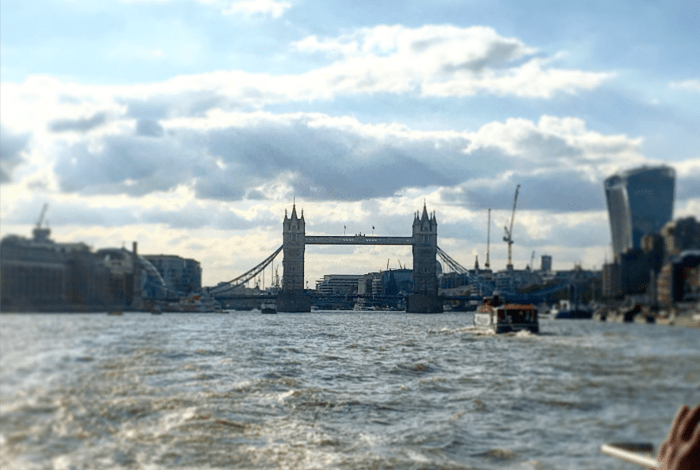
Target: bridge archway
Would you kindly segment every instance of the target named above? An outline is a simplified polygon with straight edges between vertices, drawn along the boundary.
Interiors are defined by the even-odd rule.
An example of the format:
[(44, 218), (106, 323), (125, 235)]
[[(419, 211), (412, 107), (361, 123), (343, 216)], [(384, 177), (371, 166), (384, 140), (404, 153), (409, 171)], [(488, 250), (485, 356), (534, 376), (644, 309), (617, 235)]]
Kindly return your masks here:
[(413, 291), (406, 300), (406, 311), (410, 313), (440, 313), (444, 310), (438, 296), (438, 285), (436, 267), (437, 241), (437, 222), (435, 212), (429, 214), (425, 205), (421, 214), (415, 212), (412, 228), (412, 235), (408, 237), (386, 237), (361, 235), (347, 236), (311, 236), (306, 234), (303, 211), (298, 215), (294, 204), (290, 216), (286, 210), (283, 225), (283, 283), (282, 290), (277, 300), (278, 311), (293, 312), (310, 312), (311, 303), (309, 297), (304, 294), (304, 258), (306, 245), (411, 245), (413, 257)]

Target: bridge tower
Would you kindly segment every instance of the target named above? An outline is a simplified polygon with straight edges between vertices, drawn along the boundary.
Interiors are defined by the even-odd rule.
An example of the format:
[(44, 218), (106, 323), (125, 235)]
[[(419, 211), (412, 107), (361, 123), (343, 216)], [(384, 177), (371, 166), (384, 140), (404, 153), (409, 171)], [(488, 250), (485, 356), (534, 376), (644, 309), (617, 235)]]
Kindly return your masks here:
[(302, 209), (301, 217), (298, 217), (294, 203), (291, 215), (288, 217), (286, 209), (283, 224), (283, 283), (282, 290), (277, 299), (277, 310), (284, 312), (309, 312), (311, 306), (310, 299), (304, 292), (304, 264), (305, 242), (305, 222)]
[(406, 313), (443, 313), (443, 304), (438, 295), (437, 264), (437, 221), (434, 211), (430, 216), (424, 203), (422, 215), (415, 213), (412, 229), (413, 261), (413, 293), (408, 296), (406, 303)]

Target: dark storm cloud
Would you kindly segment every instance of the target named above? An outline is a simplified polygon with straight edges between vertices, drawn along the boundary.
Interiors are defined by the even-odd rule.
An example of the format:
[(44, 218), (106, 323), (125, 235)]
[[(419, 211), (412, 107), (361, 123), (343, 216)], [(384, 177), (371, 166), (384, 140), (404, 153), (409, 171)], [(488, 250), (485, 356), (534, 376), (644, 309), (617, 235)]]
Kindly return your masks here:
[(198, 90), (170, 94), (152, 95), (145, 99), (129, 98), (117, 98), (118, 103), (127, 106), (126, 116), (133, 118), (155, 120), (181, 116), (204, 116), (210, 109), (237, 109), (243, 106), (214, 91)]
[[(260, 197), (259, 186), (279, 180), (291, 185), (294, 193), (307, 199), (358, 200), (392, 195), (405, 187), (423, 187), (433, 185), (453, 185), (460, 182), (459, 176), (439, 162), (464, 157), (460, 151), (468, 142), (459, 137), (436, 146), (434, 139), (404, 139), (378, 138), (344, 130), (313, 126), (303, 118), (285, 122), (266, 122), (250, 127), (233, 127), (211, 130), (172, 129), (160, 139), (131, 135), (106, 136), (97, 147), (82, 143), (64, 149), (55, 167), (62, 191), (89, 194), (108, 194), (123, 193), (137, 196), (156, 191), (167, 191), (181, 184), (192, 184), (199, 198), (229, 201)], [(154, 133), (161, 128), (151, 121), (143, 121), (137, 128), (137, 134)]]
[(117, 100), (118, 103), (127, 106), (126, 116), (134, 118), (139, 118), (151, 120), (166, 119), (170, 114), (173, 99), (167, 99), (151, 98), (146, 100), (133, 99), (125, 100)]
[(202, 178), (198, 178), (194, 186), (197, 196), (202, 198), (226, 201), (233, 201), (242, 200), (246, 193), (246, 186), (240, 182), (236, 183), (235, 179), (229, 177), (227, 173), (220, 173), (218, 169), (213, 174)]
[(506, 124), (517, 127), (517, 139), (505, 143), (507, 149), (515, 148), (519, 154), (514, 155), (479, 136), (481, 145), (471, 150), (469, 139), (457, 134), (439, 138), (434, 134), (386, 134), (374, 128), (360, 126), (334, 127), (333, 121), (322, 116), (297, 115), (284, 117), (253, 113), (247, 122), (222, 128), (174, 127), (170, 124), (166, 133), (157, 121), (143, 119), (137, 122), (136, 135), (113, 135), (104, 137), (97, 145), (82, 142), (64, 150), (56, 164), (55, 169), (62, 191), (86, 194), (125, 194), (139, 196), (158, 191), (167, 191), (184, 184), (193, 188), (198, 198), (228, 201), (277, 197), (283, 191), (310, 200), (356, 201), (392, 196), (407, 188), (442, 188), (439, 193), (444, 202), (476, 209), (511, 207), (515, 184), (522, 184), (518, 205), (524, 209), (563, 212), (605, 209), (601, 177), (593, 170), (597, 164), (580, 147), (567, 143), (564, 138), (537, 130), (530, 122)]
[(442, 67), (443, 72), (451, 74), (460, 71), (466, 71), (476, 73), (483, 71), (487, 67), (503, 66), (513, 60), (522, 56), (523, 50), (522, 44), (514, 41), (510, 41), (502, 40), (489, 45), (488, 49), (485, 54), (481, 57), (455, 64), (444, 64)]
[(14, 169), (24, 161), (22, 154), (26, 149), (29, 141), (29, 133), (23, 133), (19, 134), (13, 133), (0, 125), (0, 183), (7, 183), (11, 181), (11, 177)]
[[(441, 150), (436, 149), (433, 141), (403, 142), (379, 142), (370, 137), (334, 129), (314, 128), (301, 120), (287, 124), (272, 123), (248, 128), (233, 128), (215, 131), (208, 135), (208, 152), (230, 166), (196, 182), (195, 188), (199, 197), (228, 200), (240, 197), (258, 177), (258, 181), (267, 180), (283, 175), (294, 175), (288, 181), (296, 195), (313, 200), (359, 200), (392, 195), (402, 188), (444, 184), (454, 184), (459, 181), (448, 171), (444, 172), (425, 163), (433, 157), (437, 160), (459, 155), (461, 147), (467, 143), (462, 140), (455, 142)], [(241, 172), (254, 178), (242, 179)], [(259, 193), (251, 193), (249, 198), (259, 197)], [(242, 186), (233, 186), (236, 181)]]
[(165, 191), (174, 187), (181, 181), (187, 181), (189, 176), (197, 170), (198, 163), (195, 157), (175, 141), (165, 141), (148, 138), (124, 135), (104, 137), (99, 149), (91, 149), (86, 141), (73, 145), (61, 152), (54, 167), (61, 189), (65, 192), (77, 192), (85, 194), (119, 194), (142, 195), (157, 191)]
[[(568, 143), (561, 137), (540, 132), (531, 132), (517, 141), (523, 155), (527, 157), (530, 161), (541, 162), (545, 165), (564, 164), (564, 165), (573, 161), (583, 162), (587, 160), (581, 149), (574, 147)], [(624, 148), (614, 148), (606, 147), (606, 151), (614, 153), (624, 150)]]
[(262, 191), (257, 190), (250, 190), (246, 195), (246, 199), (253, 200), (265, 200), (266, 198)]
[(67, 119), (52, 121), (49, 125), (49, 129), (53, 132), (63, 132), (68, 131), (87, 132), (106, 123), (106, 113), (98, 113), (88, 118), (73, 120)]
[(142, 136), (159, 137), (163, 136), (164, 130), (162, 126), (158, 122), (154, 120), (144, 119), (139, 119), (137, 122), (135, 133), (138, 136)]
[(512, 208), (516, 185), (521, 184), (518, 197), (518, 208), (525, 210), (543, 210), (555, 212), (570, 212), (594, 210), (604, 210), (606, 206), (602, 180), (591, 181), (586, 174), (573, 170), (540, 174), (524, 172), (516, 172), (505, 181), (468, 181), (454, 188), (446, 188), (440, 191), (441, 199), (447, 203), (460, 205), (472, 209), (508, 209)]

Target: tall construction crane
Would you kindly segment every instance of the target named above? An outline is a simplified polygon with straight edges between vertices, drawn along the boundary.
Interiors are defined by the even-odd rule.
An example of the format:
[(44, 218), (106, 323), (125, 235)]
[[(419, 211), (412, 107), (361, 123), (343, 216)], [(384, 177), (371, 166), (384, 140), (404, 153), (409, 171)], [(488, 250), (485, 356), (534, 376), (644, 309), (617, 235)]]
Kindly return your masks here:
[(44, 203), (41, 213), (35, 227), (32, 232), (33, 232), (34, 240), (41, 242), (48, 242), (50, 234), (50, 230), (48, 227), (48, 222), (46, 228), (42, 228), (48, 206), (48, 203)]
[(490, 268), (489, 256), (490, 238), (490, 216), (491, 210), (489, 207), (488, 211), (488, 215), (487, 236), (487, 248), (486, 255), (485, 268), (488, 269)]
[(43, 207), (36, 225), (36, 229), (40, 229), (44, 220), (45, 215), (48, 208), (48, 203), (44, 203)]
[(513, 244), (512, 236), (512, 232), (517, 201), (519, 189), (520, 185), (518, 184), (516, 188), (510, 224), (510, 228), (504, 226), (505, 235), (502, 240), (508, 243), (508, 257), (507, 270), (513, 270), (512, 259), (512, 242)]

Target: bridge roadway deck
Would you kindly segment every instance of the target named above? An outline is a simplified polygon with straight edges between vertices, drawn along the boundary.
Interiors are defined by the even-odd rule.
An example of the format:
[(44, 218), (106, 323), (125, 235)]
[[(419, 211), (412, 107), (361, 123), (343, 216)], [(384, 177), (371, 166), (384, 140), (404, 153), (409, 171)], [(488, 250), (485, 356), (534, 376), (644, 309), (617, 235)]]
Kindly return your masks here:
[(305, 244), (308, 245), (413, 245), (413, 237), (386, 237), (359, 235), (349, 236), (307, 236), (305, 238)]

